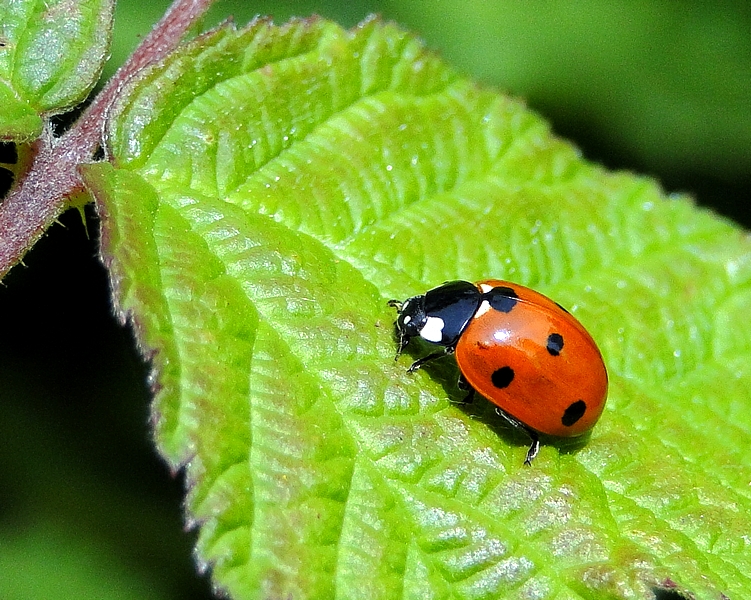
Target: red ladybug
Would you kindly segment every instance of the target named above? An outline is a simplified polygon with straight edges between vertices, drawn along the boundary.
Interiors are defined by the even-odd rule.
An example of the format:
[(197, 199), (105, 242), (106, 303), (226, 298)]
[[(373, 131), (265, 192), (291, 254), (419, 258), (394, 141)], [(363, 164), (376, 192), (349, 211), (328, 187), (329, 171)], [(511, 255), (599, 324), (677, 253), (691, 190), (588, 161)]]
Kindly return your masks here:
[(452, 281), (401, 302), (392, 300), (389, 304), (397, 308), (398, 358), (413, 337), (419, 337), (430, 343), (443, 346), (442, 350), (417, 359), (408, 370), (412, 372), (431, 360), (454, 353), (461, 373), (459, 387), (469, 390), (468, 402), (476, 391), (497, 405), (499, 414), (516, 427), (525, 431), (532, 441), (524, 462), (529, 465), (539, 451), (538, 433), (564, 437), (578, 436), (590, 430), (601, 416), (607, 396), (608, 376), (600, 351), (591, 336), (577, 320), (561, 306), (538, 292), (517, 284), (500, 280), (486, 280), (481, 282)]

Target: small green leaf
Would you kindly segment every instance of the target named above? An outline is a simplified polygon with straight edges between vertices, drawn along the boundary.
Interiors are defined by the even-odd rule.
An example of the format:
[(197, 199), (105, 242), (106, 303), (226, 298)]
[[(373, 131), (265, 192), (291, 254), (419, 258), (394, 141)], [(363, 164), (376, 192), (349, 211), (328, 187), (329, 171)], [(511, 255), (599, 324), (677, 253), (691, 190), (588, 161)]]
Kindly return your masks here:
[[(200, 526), (198, 555), (233, 598), (653, 598), (655, 589), (674, 586), (699, 598), (742, 597), (751, 586), (750, 373), (751, 244), (744, 233), (679, 197), (665, 198), (651, 181), (589, 165), (523, 105), (457, 76), (409, 34), (373, 19), (350, 31), (315, 18), (278, 27), (259, 20), (239, 32), (228, 26), (193, 41), (135, 83), (115, 114), (109, 141), (113, 162), (85, 170), (102, 216), (102, 253), (111, 275), (119, 314), (130, 319), (152, 368), (156, 443), (173, 468), (187, 469), (189, 522)], [(604, 415), (587, 440), (548, 440), (532, 467), (523, 466), (526, 442), (503, 427), (486, 401), (468, 410), (454, 405), (456, 369), (449, 364), (407, 375), (408, 356), (395, 363), (391, 298), (405, 298), (449, 279), (505, 278), (536, 287), (571, 309), (598, 339), (610, 371), (612, 391)]]
[(13, 0), (0, 5), (0, 101), (4, 107), (0, 121), (0, 137), (8, 139), (28, 139), (38, 136), (42, 125), (40, 115), (57, 114), (81, 102), (96, 83), (109, 50), (114, 2), (110, 0), (84, 0), (73, 2), (62, 0)]
[(25, 102), (18, 99), (14, 90), (5, 83), (0, 81), (0, 105), (4, 106), (0, 117), (0, 138), (7, 139), (25, 140), (37, 137), (41, 133), (43, 125), (41, 118), (35, 110)]

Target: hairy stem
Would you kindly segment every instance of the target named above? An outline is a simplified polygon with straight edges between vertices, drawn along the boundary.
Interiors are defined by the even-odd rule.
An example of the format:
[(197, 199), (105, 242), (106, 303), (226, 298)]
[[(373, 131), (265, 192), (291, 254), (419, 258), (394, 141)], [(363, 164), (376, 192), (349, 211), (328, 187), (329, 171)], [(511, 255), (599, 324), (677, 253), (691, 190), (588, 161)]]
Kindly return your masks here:
[(35, 144), (35, 158), (31, 167), (0, 205), (0, 279), (22, 259), (26, 253), (65, 209), (67, 199), (84, 189), (78, 170), (78, 165), (91, 161), (96, 150), (102, 142), (108, 112), (124, 85), (147, 66), (161, 59), (177, 46), (187, 31), (215, 0), (175, 0), (164, 16), (83, 113), (75, 125), (59, 138), (54, 138), (49, 128)]

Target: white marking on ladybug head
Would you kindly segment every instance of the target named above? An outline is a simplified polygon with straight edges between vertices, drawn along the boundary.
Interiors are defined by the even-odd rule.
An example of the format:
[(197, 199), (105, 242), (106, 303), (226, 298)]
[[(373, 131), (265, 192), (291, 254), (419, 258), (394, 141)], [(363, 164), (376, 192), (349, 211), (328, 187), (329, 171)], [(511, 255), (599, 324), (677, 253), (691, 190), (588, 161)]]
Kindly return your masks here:
[(477, 310), (474, 316), (476, 317), (480, 317), (491, 309), (490, 303), (486, 300), (483, 300)]
[(486, 293), (490, 291), (495, 287), (486, 283), (483, 283), (479, 285), (479, 286), (482, 293)]
[(422, 338), (429, 342), (435, 343), (439, 343), (443, 337), (442, 332), (445, 325), (443, 319), (436, 317), (429, 317), (426, 318), (425, 325), (420, 329), (419, 334)]
[(409, 315), (405, 315), (402, 320), (402, 321), (405, 325), (412, 321), (412, 317)]

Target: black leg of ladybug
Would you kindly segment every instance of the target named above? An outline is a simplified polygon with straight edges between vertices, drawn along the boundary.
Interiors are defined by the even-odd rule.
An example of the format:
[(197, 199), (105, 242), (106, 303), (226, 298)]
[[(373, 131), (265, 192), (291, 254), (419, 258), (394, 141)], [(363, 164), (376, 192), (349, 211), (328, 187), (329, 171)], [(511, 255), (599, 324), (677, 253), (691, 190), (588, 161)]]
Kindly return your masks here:
[(457, 387), (461, 390), (467, 392), (464, 398), (460, 403), (463, 404), (469, 404), (473, 403), (475, 393), (475, 389), (468, 383), (464, 376), (460, 374), (457, 384)]
[(538, 454), (540, 448), (540, 444), (538, 434), (530, 429), (526, 429), (527, 432), (532, 441), (525, 458), (524, 464), (530, 467), (532, 462)]
[[(397, 361), (407, 345), (409, 341), (409, 337), (405, 336), (402, 331), (398, 331), (398, 344), (397, 349), (394, 360)], [(388, 306), (396, 308), (397, 311), (401, 311), (403, 303), (397, 300), (393, 299), (388, 301)]]
[(496, 408), (496, 413), (516, 429), (524, 431), (531, 441), (531, 444), (527, 452), (524, 462), (525, 465), (530, 466), (532, 462), (539, 453), (540, 446), (539, 437), (536, 431), (533, 430), (517, 419), (498, 408)]
[(408, 344), (409, 338), (403, 335), (399, 335), (398, 345), (394, 360), (397, 361), (404, 350)]
[(453, 353), (455, 349), (446, 347), (446, 348), (438, 352), (432, 353), (417, 360), (408, 368), (408, 372), (411, 373), (422, 367), (426, 363)]

